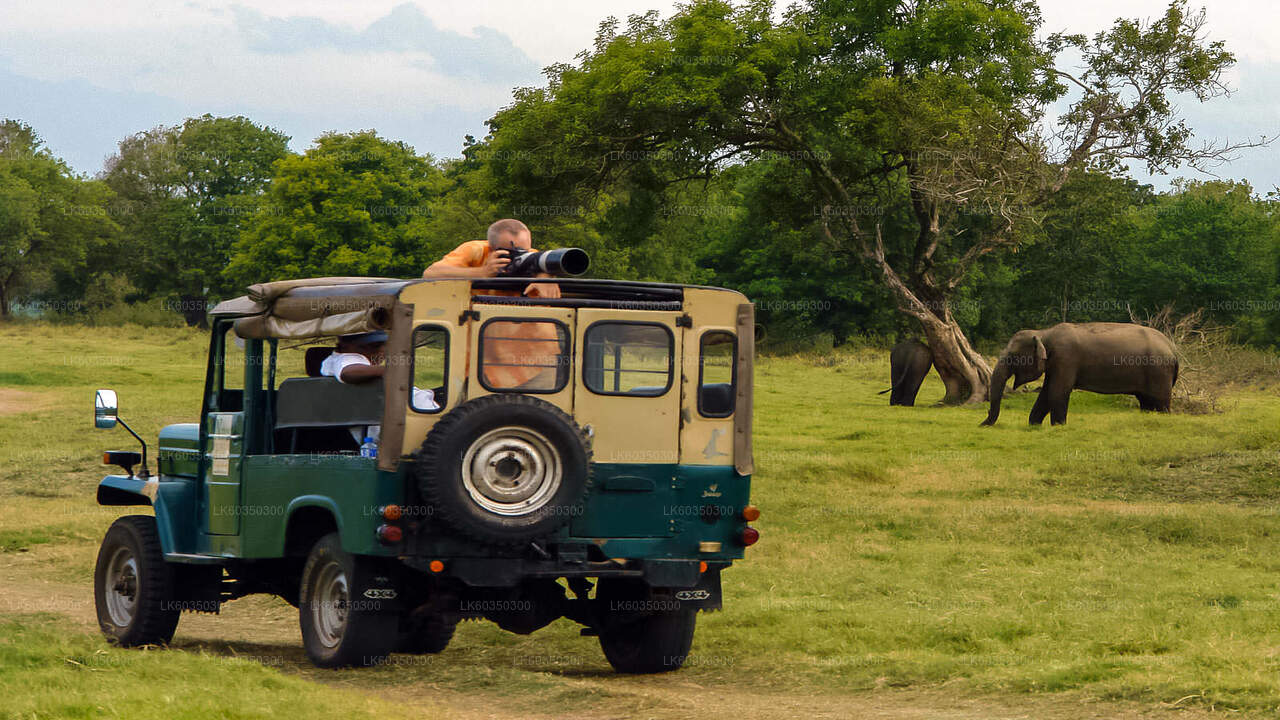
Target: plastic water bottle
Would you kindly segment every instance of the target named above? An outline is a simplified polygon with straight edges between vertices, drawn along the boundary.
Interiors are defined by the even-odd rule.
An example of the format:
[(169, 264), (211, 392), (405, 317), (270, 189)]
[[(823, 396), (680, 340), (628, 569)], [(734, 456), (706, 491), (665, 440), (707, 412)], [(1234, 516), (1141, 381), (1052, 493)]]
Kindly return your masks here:
[(361, 446), (360, 447), (360, 453), (361, 457), (373, 458), (377, 459), (377, 444), (369, 437), (365, 437)]

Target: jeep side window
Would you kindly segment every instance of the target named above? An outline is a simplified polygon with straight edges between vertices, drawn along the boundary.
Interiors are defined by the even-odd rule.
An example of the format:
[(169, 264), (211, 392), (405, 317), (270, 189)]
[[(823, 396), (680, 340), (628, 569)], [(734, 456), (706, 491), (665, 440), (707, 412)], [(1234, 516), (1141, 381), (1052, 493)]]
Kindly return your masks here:
[(594, 393), (606, 395), (628, 395), (654, 397), (663, 395), (671, 388), (673, 373), (673, 350), (674, 338), (670, 330), (662, 324), (629, 322), (599, 322), (590, 326), (585, 333), (584, 384)]
[[(413, 339), (412, 377), (413, 381), (410, 390), (410, 406), (414, 411), (426, 413), (440, 412), (446, 404), (446, 380), (448, 353), (448, 333), (444, 328), (431, 326), (422, 326), (415, 329)], [(423, 404), (427, 399), (432, 399), (435, 403), (429, 406)], [(430, 391), (430, 397), (418, 391), (418, 389)]]
[(553, 393), (563, 389), (568, 380), (569, 356), (568, 328), (557, 321), (502, 318), (488, 321), (481, 329), (479, 342), (481, 359), (479, 373), (481, 385), (491, 392)]
[(730, 416), (734, 411), (736, 370), (736, 336), (730, 332), (716, 330), (704, 333), (701, 337), (700, 344), (698, 398), (699, 413), (705, 417), (722, 418)]
[(218, 412), (235, 412), (243, 410), (243, 393), (245, 373), (245, 341), (236, 335), (232, 326), (229, 324), (223, 336), (221, 360), (215, 378), (215, 395)]

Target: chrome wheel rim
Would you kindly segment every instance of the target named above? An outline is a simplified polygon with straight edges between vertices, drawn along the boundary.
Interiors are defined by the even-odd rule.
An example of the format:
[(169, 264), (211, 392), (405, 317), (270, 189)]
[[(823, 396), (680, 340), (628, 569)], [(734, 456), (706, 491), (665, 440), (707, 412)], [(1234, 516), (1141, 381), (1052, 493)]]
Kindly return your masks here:
[(489, 431), (474, 441), (465, 453), (461, 469), (461, 481), (475, 504), (488, 511), (501, 516), (516, 517), (534, 513), (548, 505), (561, 485), (563, 468), (559, 452), (544, 436), (528, 428), (509, 426)]
[(349, 600), (348, 583), (345, 572), (338, 562), (330, 562), (321, 570), (317, 580), (311, 611), (316, 635), (321, 644), (330, 649), (335, 647), (341, 642), (347, 622)]
[(131, 624), (136, 611), (139, 581), (137, 561), (130, 549), (122, 546), (113, 553), (108, 564), (105, 587), (105, 605), (112, 623), (118, 627), (127, 627)]

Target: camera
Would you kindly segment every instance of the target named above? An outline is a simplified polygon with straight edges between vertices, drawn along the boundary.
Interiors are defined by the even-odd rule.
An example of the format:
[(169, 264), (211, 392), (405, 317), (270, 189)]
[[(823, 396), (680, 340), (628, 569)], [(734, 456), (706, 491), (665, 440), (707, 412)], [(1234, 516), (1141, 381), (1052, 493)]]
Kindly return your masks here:
[(516, 248), (501, 248), (506, 250), (510, 263), (499, 273), (500, 277), (532, 277), (540, 273), (544, 273), (558, 277), (575, 277), (584, 274), (590, 266), (589, 256), (584, 250), (577, 248), (565, 248), (542, 251), (523, 250)]

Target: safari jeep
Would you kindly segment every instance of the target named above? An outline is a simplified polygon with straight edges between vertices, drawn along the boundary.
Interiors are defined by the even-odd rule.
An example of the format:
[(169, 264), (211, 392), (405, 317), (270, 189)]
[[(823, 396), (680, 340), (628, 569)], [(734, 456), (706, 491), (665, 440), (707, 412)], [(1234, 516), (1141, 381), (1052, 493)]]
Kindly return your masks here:
[[(583, 625), (582, 635), (597, 635), (607, 660), (619, 672), (652, 673), (680, 668), (691, 647), (697, 612), (721, 608), (721, 572), (758, 539), (750, 497), (754, 307), (740, 293), (715, 288), (579, 279), (558, 280), (562, 299), (522, 297), (525, 279), (425, 280), (326, 278), (254, 285), (248, 295), (215, 306), (200, 422), (170, 425), (161, 431), (152, 474), (146, 451), (109, 451), (103, 459), (125, 471), (102, 479), (96, 498), (104, 506), (150, 505), (154, 515), (121, 516), (107, 531), (98, 556), (94, 582), (98, 620), (108, 639), (126, 646), (167, 643), (183, 611), (217, 612), (221, 603), (253, 593), (274, 593), (298, 608), (306, 653), (320, 667), (377, 664), (393, 653), (436, 653), (445, 649), (460, 619), (488, 619), (506, 630), (527, 635), (563, 616)], [(385, 375), (370, 382), (346, 384), (320, 371), (338, 336), (384, 330)], [(123, 426), (115, 392), (99, 390), (95, 404), (96, 427)], [(376, 437), (376, 457), (361, 451), (362, 435)]]

